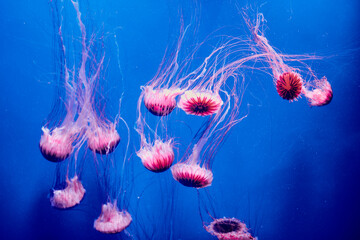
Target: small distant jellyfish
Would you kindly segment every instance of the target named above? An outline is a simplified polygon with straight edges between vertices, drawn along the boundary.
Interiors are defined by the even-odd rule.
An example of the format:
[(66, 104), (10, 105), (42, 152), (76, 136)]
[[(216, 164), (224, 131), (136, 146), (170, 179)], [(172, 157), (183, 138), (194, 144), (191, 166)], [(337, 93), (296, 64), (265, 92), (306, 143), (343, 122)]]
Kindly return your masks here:
[(207, 226), (205, 226), (205, 228), (208, 232), (214, 236), (215, 236), (220, 240), (255, 240), (258, 238), (253, 237), (248, 231), (246, 224), (235, 218), (225, 218), (215, 219)]
[(182, 95), (178, 104), (179, 108), (180, 108), (190, 115), (205, 116), (211, 115), (214, 114), (219, 111), (220, 107), (222, 106), (223, 102), (219, 94), (208, 91), (196, 91), (190, 90), (188, 91), (187, 91)]
[(53, 191), (53, 195), (50, 199), (51, 205), (54, 207), (64, 209), (70, 208), (80, 203), (80, 202), (83, 198), (86, 191), (83, 186), (81, 182), (78, 178), (78, 176), (74, 176), (71, 180), (67, 179), (66, 180), (66, 185), (65, 189), (59, 190), (55, 190)]
[(278, 93), (283, 99), (292, 101), (293, 100), (298, 98), (302, 91), (302, 82), (301, 78), (298, 73), (292, 72), (286, 72), (282, 74), (281, 74), (276, 82), (276, 88)]
[(304, 89), (304, 94), (307, 99), (308, 99), (310, 106), (324, 106), (330, 103), (333, 97), (333, 93), (332, 88), (330, 84), (324, 76), (322, 79), (315, 82), (315, 88), (312, 90)]
[(116, 201), (113, 203), (109, 202), (105, 204), (102, 205), (101, 213), (99, 217), (95, 220), (94, 224), (94, 228), (98, 231), (103, 233), (110, 234), (118, 233), (122, 231), (129, 226), (132, 221), (132, 218), (130, 214), (125, 210), (121, 211), (117, 208)]
[(168, 141), (164, 142), (160, 140), (156, 140), (153, 145), (149, 144), (147, 144), (143, 147), (136, 153), (137, 155), (141, 160), (144, 166), (144, 167), (153, 172), (163, 172), (170, 168), (174, 160), (173, 142), (172, 139), (168, 140)]
[(72, 132), (67, 131), (68, 129), (64, 127), (62, 128), (54, 128), (51, 132), (47, 127), (42, 127), (42, 131), (43, 133), (41, 137), (39, 146), (42, 154), (44, 158), (52, 162), (60, 162), (68, 158), (72, 151), (72, 144), (74, 140)]

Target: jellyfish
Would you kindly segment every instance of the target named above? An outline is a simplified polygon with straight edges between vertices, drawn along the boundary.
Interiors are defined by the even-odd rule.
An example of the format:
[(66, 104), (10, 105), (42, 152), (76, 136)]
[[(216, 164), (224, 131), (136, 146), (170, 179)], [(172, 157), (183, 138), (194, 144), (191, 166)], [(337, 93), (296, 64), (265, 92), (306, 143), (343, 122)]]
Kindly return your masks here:
[(333, 97), (333, 93), (332, 88), (329, 82), (327, 80), (324, 76), (321, 80), (315, 81), (313, 89), (304, 89), (304, 94), (308, 100), (310, 106), (324, 106), (330, 103)]
[(279, 78), (276, 83), (276, 88), (279, 95), (284, 99), (289, 100), (293, 100), (297, 98), (298, 98), (301, 93), (302, 89), (302, 82), (301, 78), (298, 73), (292, 72), (285, 72), (279, 76)]
[(185, 112), (186, 114), (204, 117), (213, 115), (217, 113), (223, 105), (223, 101), (220, 95), (220, 89), (226, 80), (228, 78), (218, 75), (225, 75), (227, 67), (222, 66), (218, 72), (214, 73), (212, 71), (217, 68), (218, 64), (227, 57), (226, 52), (226, 43), (214, 48), (210, 54), (205, 58), (203, 62), (198, 68), (181, 79), (180, 82), (186, 82), (182, 88), (183, 92), (181, 95), (177, 106)]
[(42, 154), (44, 158), (52, 162), (60, 162), (68, 158), (72, 151), (72, 144), (74, 141), (74, 136), (71, 130), (69, 130), (67, 126), (57, 127), (51, 130), (44, 126), (42, 129), (43, 133), (41, 137), (39, 146)]
[(143, 88), (144, 94), (144, 104), (146, 108), (147, 108), (149, 112), (156, 116), (166, 116), (170, 114), (174, 109), (176, 106), (176, 102), (175, 98), (179, 93), (179, 91), (175, 89), (156, 89), (154, 90), (152, 86), (147, 86)]
[(220, 240), (253, 240), (257, 239), (252, 236), (249, 232), (247, 226), (246, 228), (246, 224), (235, 218), (230, 218), (222, 217), (224, 218), (215, 219), (207, 226), (205, 226), (206, 231), (207, 231), (214, 236), (215, 236)]
[(220, 240), (257, 240), (257, 237), (254, 237), (253, 234), (254, 229), (249, 229), (244, 221), (239, 220), (239, 218), (233, 217), (219, 217), (219, 212), (225, 212), (228, 214), (234, 210), (229, 209), (225, 203), (228, 199), (221, 200), (220, 204), (215, 202), (215, 195), (214, 195), (217, 191), (210, 193), (210, 191), (205, 191), (202, 189), (197, 190), (199, 209), (199, 213), (202, 224), (204, 228), (207, 232), (215, 237)]
[(120, 136), (116, 129), (118, 118), (114, 122), (110, 122), (106, 117), (99, 118), (94, 109), (89, 115), (89, 125), (86, 132), (87, 141), (89, 149), (98, 154), (105, 155), (112, 153), (116, 148), (120, 142)]
[[(310, 106), (323, 106), (328, 104), (331, 102), (333, 94), (331, 85), (328, 81), (326, 77), (319, 79), (316, 76), (314, 72), (308, 65), (303, 62), (305, 60), (312, 60), (321, 59), (319, 57), (308, 55), (288, 55), (279, 53), (271, 46), (261, 30), (262, 25), (265, 20), (263, 15), (261, 13), (257, 14), (255, 23), (252, 23), (247, 13), (244, 10), (243, 16), (248, 27), (253, 37), (255, 44), (253, 47), (255, 54), (265, 54), (265, 59), (272, 71), (272, 76), (274, 79), (274, 84), (280, 97), (291, 102), (297, 100), (303, 94), (307, 99)], [(296, 68), (285, 63), (288, 62), (298, 63), (300, 66)], [(308, 75), (313, 79), (307, 81), (303, 78)]]
[(86, 191), (83, 186), (77, 175), (76, 175), (71, 179), (66, 178), (66, 185), (65, 189), (59, 190), (55, 190), (53, 191), (53, 195), (50, 199), (51, 204), (53, 207), (60, 208), (64, 209), (73, 207), (78, 204), (80, 203), (80, 202), (83, 198)]
[(175, 98), (184, 92), (180, 88), (181, 82), (177, 79), (180, 71), (179, 66), (178, 60), (179, 56), (179, 52), (186, 33), (187, 29), (183, 30), (183, 23), (181, 23), (180, 36), (178, 39), (175, 52), (169, 57), (167, 55), (167, 51), (166, 51), (155, 75), (145, 86), (141, 87), (142, 92), (139, 100), (143, 100), (145, 106), (149, 112), (156, 116), (160, 116), (160, 117), (169, 115), (176, 107), (176, 102)]
[(214, 93), (211, 91), (195, 91), (189, 90), (184, 93), (181, 97), (178, 106), (186, 113), (190, 115), (205, 116), (211, 115), (217, 112), (220, 108), (223, 103), (222, 99), (218, 93)]
[[(44, 158), (52, 162), (60, 162), (68, 158), (73, 153), (76, 142), (83, 142), (84, 124), (85, 119), (82, 116), (78, 117), (77, 110), (79, 106), (77, 102), (76, 80), (73, 73), (72, 75), (67, 67), (66, 52), (62, 35), (61, 24), (57, 35), (60, 47), (61, 48), (60, 53), (62, 61), (60, 66), (61, 70), (59, 84), (58, 88), (65, 88), (65, 97), (64, 101), (65, 107), (65, 116), (63, 120), (61, 119), (56, 121), (55, 126), (49, 127), (50, 121), (44, 126), (42, 128), (42, 133), (39, 144), (40, 150)], [(60, 113), (58, 104), (62, 106), (62, 104), (57, 98), (57, 100), (51, 115)], [(60, 95), (55, 97), (60, 98)], [(60, 124), (56, 126), (59, 122)]]
[(105, 204), (102, 205), (101, 212), (100, 216), (95, 220), (94, 224), (94, 228), (98, 231), (104, 233), (110, 234), (111, 233), (118, 233), (122, 231), (129, 226), (132, 221), (131, 215), (125, 210), (121, 211), (117, 208), (117, 204), (116, 201), (113, 203), (109, 202)]
[(170, 168), (174, 160), (174, 155), (172, 139), (167, 140), (169, 141), (164, 142), (160, 140), (156, 140), (153, 145), (146, 145), (137, 152), (138, 157), (140, 158), (144, 166), (149, 170), (155, 172), (162, 172)]

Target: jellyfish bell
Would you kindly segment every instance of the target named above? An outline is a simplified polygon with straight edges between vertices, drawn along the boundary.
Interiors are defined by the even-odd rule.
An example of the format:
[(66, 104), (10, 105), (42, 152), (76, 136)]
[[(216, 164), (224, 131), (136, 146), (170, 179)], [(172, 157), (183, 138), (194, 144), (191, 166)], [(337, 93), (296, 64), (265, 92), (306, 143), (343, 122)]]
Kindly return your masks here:
[(146, 145), (140, 149), (137, 153), (138, 156), (141, 160), (144, 166), (149, 170), (153, 172), (163, 172), (170, 168), (174, 160), (174, 156), (173, 145), (172, 139), (169, 140), (165, 142), (158, 140), (157, 139), (153, 145)]
[(145, 106), (153, 115), (158, 116), (166, 116), (170, 114), (174, 109), (176, 106), (176, 102), (175, 97), (180, 94), (179, 89), (154, 89), (150, 86), (146, 86), (144, 89), (144, 102)]
[(292, 101), (297, 99), (300, 95), (302, 91), (302, 80), (299, 74), (298, 74), (294, 72), (286, 72), (282, 74), (281, 74), (277, 80), (276, 83), (276, 89), (278, 93), (283, 99)]
[(118, 233), (122, 231), (129, 226), (132, 221), (132, 218), (130, 214), (125, 210), (121, 211), (117, 208), (116, 201), (113, 203), (109, 202), (105, 204), (102, 205), (101, 213), (99, 217), (95, 220), (94, 224), (94, 228), (98, 231), (103, 233), (110, 234)]
[(50, 199), (51, 205), (54, 207), (64, 209), (70, 208), (80, 203), (80, 202), (83, 198), (86, 191), (83, 186), (77, 175), (75, 175), (71, 180), (67, 179), (66, 180), (66, 185), (65, 189), (59, 190), (55, 190), (53, 191), (53, 195)]
[(72, 151), (73, 135), (64, 128), (55, 128), (50, 131), (47, 127), (42, 127), (43, 134), (42, 134), (39, 145), (42, 154), (44, 158), (52, 162), (60, 162), (68, 158)]
[(255, 240), (258, 238), (254, 238), (248, 231), (246, 224), (235, 218), (225, 218), (215, 219), (207, 226), (205, 226), (205, 229), (211, 234), (215, 236), (220, 240)]
[(174, 179), (179, 182), (183, 185), (188, 187), (199, 188), (204, 188), (210, 186), (213, 180), (213, 175), (212, 171), (208, 169), (203, 166), (202, 167), (198, 164), (197, 164), (176, 163), (171, 169), (172, 174)]
[(315, 89), (311, 90), (304, 89), (304, 93), (306, 98), (308, 99), (310, 106), (324, 106), (330, 103), (333, 97), (333, 93), (332, 88), (326, 77), (324, 77), (320, 80), (315, 81)]
[(115, 128), (115, 124), (111, 124), (111, 128), (101, 127), (96, 127), (95, 131), (94, 129), (88, 130), (87, 134), (88, 142), (88, 146), (92, 151), (103, 155), (108, 154), (113, 152), (118, 145), (120, 141), (120, 137), (118, 133)]
[(178, 104), (178, 107), (185, 111), (188, 115), (206, 116), (211, 115), (218, 112), (223, 103), (223, 102), (219, 94), (209, 91), (204, 91), (188, 90), (182, 95)]

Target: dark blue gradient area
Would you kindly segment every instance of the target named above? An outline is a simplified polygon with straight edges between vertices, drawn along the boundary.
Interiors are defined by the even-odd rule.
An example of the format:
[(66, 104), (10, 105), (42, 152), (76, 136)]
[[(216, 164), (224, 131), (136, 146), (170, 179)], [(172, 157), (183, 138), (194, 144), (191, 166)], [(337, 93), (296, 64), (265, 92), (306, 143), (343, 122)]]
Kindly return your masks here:
[[(133, 223), (123, 233), (111, 235), (101, 234), (93, 229), (94, 220), (98, 217), (104, 200), (91, 153), (85, 159), (83, 182), (87, 192), (81, 204), (69, 210), (59, 210), (51, 207), (49, 198), (54, 182), (56, 164), (45, 160), (38, 148), (42, 127), (52, 107), (55, 92), (53, 80), (55, 75), (54, 68), (54, 24), (49, 1), (25, 0), (0, 2), (0, 187), (0, 239), (87, 239), (137, 239), (172, 240), (215, 239), (204, 228), (199, 211), (203, 214), (204, 221), (209, 222), (206, 209), (218, 217), (235, 217), (245, 222), (259, 240), (348, 239), (353, 240), (360, 239), (360, 56), (360, 5), (358, 0), (292, 0), (250, 1), (206, 0), (202, 1), (132, 0), (79, 1), (83, 19), (88, 30), (104, 36), (105, 41), (116, 36), (116, 42), (106, 46), (106, 86), (111, 116), (116, 116), (119, 96), (124, 92), (120, 115), (128, 122), (131, 131), (130, 156), (132, 180), (128, 211), (133, 217)], [(325, 75), (332, 85), (334, 96), (330, 104), (323, 107), (309, 107), (304, 97), (295, 102), (289, 103), (278, 96), (270, 76), (266, 74), (258, 75), (249, 81), (243, 101), (243, 112), (249, 115), (231, 130), (218, 151), (212, 167), (214, 178), (212, 186), (197, 193), (195, 189), (185, 187), (174, 181), (170, 171), (156, 174), (145, 169), (134, 152), (139, 148), (139, 138), (134, 129), (136, 118), (136, 103), (142, 86), (155, 75), (167, 47), (171, 50), (179, 35), (179, 6), (183, 7), (185, 20), (188, 12), (196, 12), (199, 26), (195, 41), (201, 41), (218, 29), (225, 35), (247, 34), (239, 9), (248, 6), (263, 13), (266, 19), (264, 31), (271, 45), (281, 53), (292, 54), (314, 54), (325, 58), (308, 63), (320, 78)], [(181, 126), (188, 130), (176, 132), (177, 148), (185, 148), (187, 143), (181, 140), (196, 132), (197, 122), (179, 110), (173, 110), (182, 121), (170, 123), (169, 131)], [(67, 23), (73, 21), (73, 30), (77, 30), (77, 22), (71, 9), (63, 9)], [(63, 38), (77, 42), (68, 32)], [(124, 151), (125, 143), (120, 142), (118, 152)], [(185, 49), (194, 46), (185, 43)], [(200, 9), (192, 11), (193, 5)]]

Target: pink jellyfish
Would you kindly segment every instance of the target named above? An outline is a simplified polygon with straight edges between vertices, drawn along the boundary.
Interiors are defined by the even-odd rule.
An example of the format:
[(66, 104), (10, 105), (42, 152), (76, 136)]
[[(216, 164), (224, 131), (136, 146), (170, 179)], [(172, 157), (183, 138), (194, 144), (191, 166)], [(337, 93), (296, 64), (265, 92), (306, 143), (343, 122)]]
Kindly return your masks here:
[(199, 91), (193, 90), (189, 90), (184, 93), (181, 97), (178, 106), (188, 114), (200, 116), (204, 116), (211, 115), (217, 112), (220, 108), (223, 103), (223, 102), (219, 94), (207, 90)]
[(308, 99), (310, 106), (322, 106), (326, 105), (330, 103), (333, 97), (333, 93), (332, 88), (330, 84), (327, 80), (325, 76), (320, 80), (316, 80), (312, 89), (313, 90), (305, 89), (304, 90), (304, 94), (307, 99)]
[(158, 116), (164, 116), (168, 115), (173, 111), (176, 106), (176, 102), (175, 98), (179, 93), (179, 91), (175, 89), (156, 89), (154, 90), (152, 86), (147, 86), (143, 88), (144, 94), (144, 104), (145, 106), (153, 115)]
[(83, 198), (86, 191), (85, 190), (81, 182), (79, 181), (78, 176), (74, 176), (71, 180), (67, 179), (66, 180), (66, 185), (65, 189), (59, 190), (55, 190), (53, 191), (53, 195), (50, 199), (51, 204), (53, 207), (65, 209), (70, 208), (80, 203), (80, 202)]
[(98, 231), (104, 233), (110, 234), (111, 233), (118, 233), (122, 231), (129, 226), (132, 221), (132, 218), (130, 214), (125, 210), (121, 211), (117, 208), (116, 201), (113, 203), (109, 202), (106, 204), (102, 205), (101, 212), (100, 216), (95, 220), (94, 224), (94, 228)]
[(46, 126), (42, 126), (42, 133), (39, 146), (40, 146), (40, 150), (45, 159), (54, 162), (60, 162), (68, 158), (73, 151), (74, 148), (73, 145), (76, 144), (76, 141), (83, 142), (82, 136), (84, 131), (84, 126), (83, 121), (85, 120), (81, 117), (77, 118), (77, 114), (76, 110), (79, 106), (76, 100), (77, 95), (76, 90), (76, 81), (73, 74), (70, 74), (69, 70), (66, 65), (66, 57), (65, 46), (63, 45), (63, 41), (61, 29), (61, 25), (59, 28), (59, 40), (62, 46), (61, 54), (64, 58), (64, 63), (62, 63), (64, 68), (64, 87), (66, 91), (66, 99), (65, 103), (66, 113), (64, 120), (60, 120), (61, 124), (57, 126), (50, 128)]
[(165, 142), (156, 139), (153, 145), (144, 145), (137, 153), (138, 156), (141, 160), (144, 166), (149, 170), (155, 172), (162, 172), (170, 168), (174, 160), (174, 156), (172, 139), (169, 140)]
[[(252, 235), (250, 231), (247, 227), (245, 223), (236, 218), (232, 217), (216, 217), (220, 214), (216, 213), (219, 209), (219, 206), (216, 206), (214, 199), (216, 199), (210, 195), (210, 191), (206, 191), (198, 190), (199, 206), (199, 211), (200, 217), (202, 221), (203, 226), (207, 232), (216, 237), (220, 240), (257, 240), (257, 238)], [(203, 217), (207, 217), (210, 221), (204, 221)], [(225, 206), (226, 209), (226, 204), (222, 203), (221, 206)], [(204, 216), (203, 211), (206, 211)]]
[(155, 75), (145, 86), (141, 88), (142, 92), (139, 101), (144, 101), (145, 106), (153, 115), (158, 116), (167, 116), (173, 111), (176, 106), (176, 102), (175, 98), (183, 92), (180, 88), (181, 82), (177, 81), (177, 77), (181, 68), (179, 69), (178, 57), (181, 46), (187, 29), (183, 30), (183, 23), (181, 23), (181, 33), (177, 43), (176, 52), (171, 56), (169, 61), (166, 51), (162, 61)]
[(216, 69), (218, 62), (222, 60), (222, 57), (226, 58), (227, 55), (222, 52), (226, 50), (226, 43), (214, 49), (205, 59), (201, 65), (194, 71), (182, 78), (181, 81), (186, 83), (182, 88), (184, 93), (181, 95), (177, 106), (189, 115), (204, 116), (208, 116), (218, 113), (223, 104), (223, 101), (220, 96), (220, 89), (226, 79), (226, 77), (218, 75), (223, 75), (223, 71), (226, 72), (227, 67), (223, 67), (217, 72), (213, 74), (212, 70)]
[[(285, 55), (277, 53), (273, 47), (271, 46), (261, 30), (262, 24), (265, 20), (263, 14), (257, 14), (256, 21), (254, 25), (248, 16), (245, 12), (243, 14), (245, 21), (251, 32), (256, 45), (253, 47), (256, 54), (265, 54), (267, 63), (268, 63), (272, 71), (272, 75), (274, 79), (274, 84), (278, 93), (283, 99), (291, 101), (296, 100), (303, 94), (308, 100), (310, 106), (323, 106), (329, 104), (332, 99), (333, 94), (331, 86), (326, 77), (318, 79), (313, 71), (309, 66), (302, 62), (304, 60), (311, 60), (320, 59), (318, 57), (307, 55)], [(301, 64), (299, 68), (295, 68), (288, 65), (284, 62), (293, 62)], [(315, 80), (305, 81), (300, 74), (310, 76)]]
[(220, 240), (255, 240), (258, 238), (254, 238), (249, 232), (246, 226), (246, 224), (235, 218), (228, 218), (224, 217), (224, 218), (215, 219), (207, 226), (205, 226), (205, 228), (208, 232), (214, 236), (215, 236)]
[(51, 130), (46, 127), (42, 127), (43, 133), (40, 140), (40, 150), (43, 156), (48, 160), (54, 162), (59, 162), (64, 160), (69, 157), (72, 151), (72, 144), (75, 138), (71, 130), (64, 126), (62, 127), (56, 127)]

